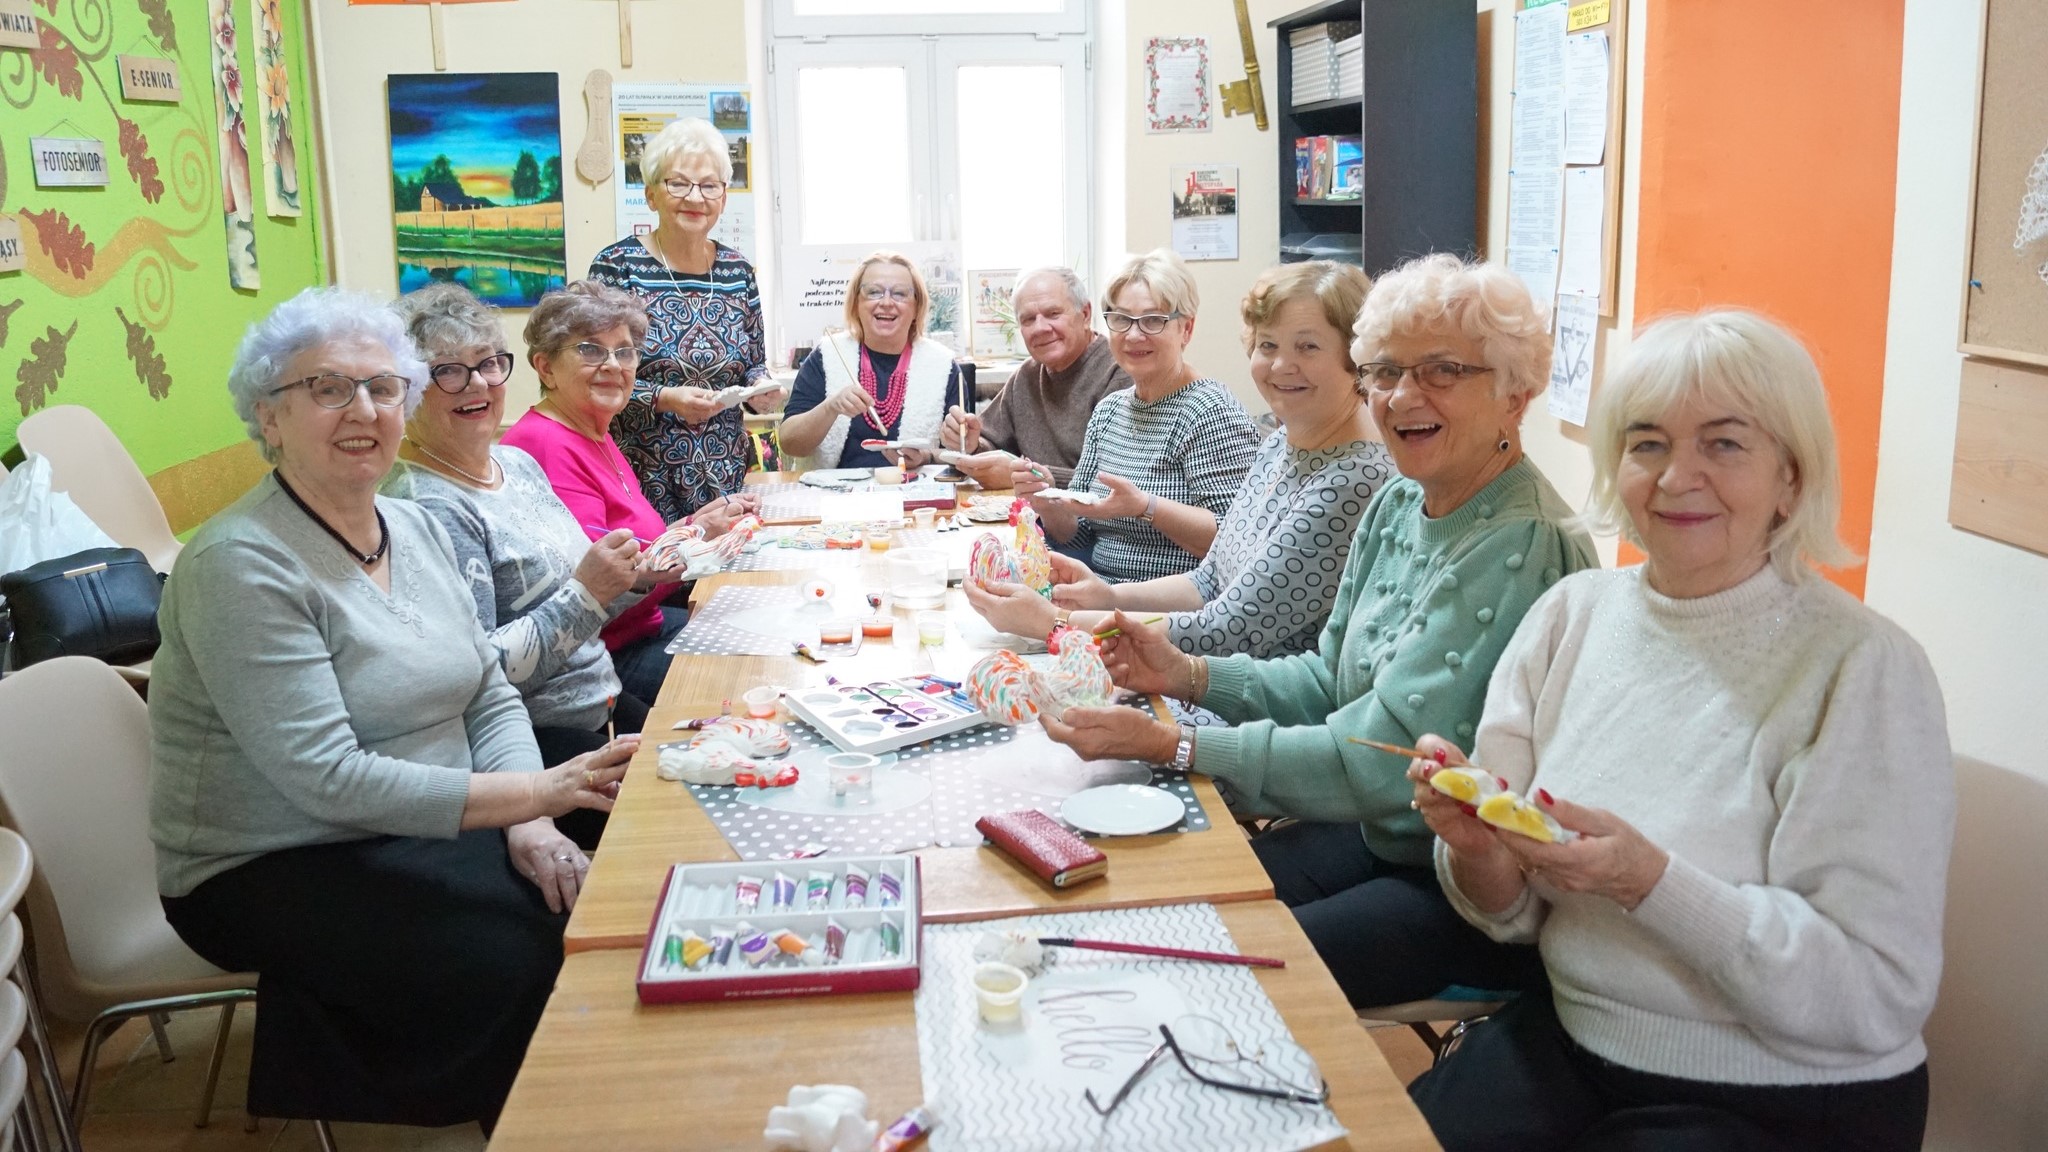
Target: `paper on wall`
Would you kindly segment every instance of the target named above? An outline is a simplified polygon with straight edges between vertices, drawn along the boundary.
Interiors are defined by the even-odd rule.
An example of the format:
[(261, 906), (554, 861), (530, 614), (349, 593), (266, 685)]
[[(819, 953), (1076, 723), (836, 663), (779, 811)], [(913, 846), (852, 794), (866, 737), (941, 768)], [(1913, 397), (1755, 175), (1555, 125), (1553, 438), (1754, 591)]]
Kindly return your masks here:
[(1510, 269), (1522, 278), (1537, 301), (1548, 301), (1556, 290), (1559, 260), (1559, 233), (1562, 192), (1562, 170), (1554, 166), (1526, 171), (1515, 169), (1510, 174), (1508, 237), (1508, 262)]
[(711, 121), (726, 139), (735, 170), (723, 210), (711, 238), (737, 250), (750, 261), (758, 262), (752, 172), (751, 100), (745, 84), (620, 83), (614, 87), (613, 110), (616, 151), (614, 162), (615, 236), (620, 238), (650, 232), (658, 222), (646, 199), (639, 163), (640, 149), (672, 120), (692, 117)]
[(1599, 297), (1604, 287), (1604, 244), (1605, 166), (1569, 168), (1564, 170), (1564, 211), (1557, 291)]
[(1561, 294), (1557, 299), (1557, 308), (1554, 318), (1554, 352), (1548, 392), (1548, 409), (1552, 415), (1580, 426), (1585, 426), (1588, 413), (1599, 301), (1594, 295)]
[(1566, 99), (1564, 163), (1586, 165), (1602, 163), (1608, 127), (1609, 101), (1609, 68), (1608, 35), (1604, 30), (1568, 36), (1565, 42), (1565, 70), (1564, 88)]

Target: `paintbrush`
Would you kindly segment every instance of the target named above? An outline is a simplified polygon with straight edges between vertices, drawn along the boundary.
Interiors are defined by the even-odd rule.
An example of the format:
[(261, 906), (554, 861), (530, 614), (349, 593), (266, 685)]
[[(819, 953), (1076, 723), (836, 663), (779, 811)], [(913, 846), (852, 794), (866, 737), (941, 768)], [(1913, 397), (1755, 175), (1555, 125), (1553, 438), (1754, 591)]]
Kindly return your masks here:
[[(1350, 742), (1370, 747), (1393, 755), (1431, 761), (1440, 765), (1446, 765), (1446, 754), (1440, 752), (1432, 753), (1411, 747), (1353, 736), (1346, 739)], [(1485, 771), (1476, 765), (1469, 763), (1458, 766), (1478, 771)]]
[(614, 708), (616, 696), (609, 696), (607, 700), (607, 743), (615, 741), (614, 718)]
[(1039, 945), (1116, 952), (1206, 962), (1273, 968), (1285, 968), (1285, 961), (1277, 958), (1098, 940), (1061, 937), (1038, 937)]
[[(1122, 629), (1113, 626), (1106, 629), (1092, 633), (1092, 637), (1097, 640), (1108, 639), (1122, 634)], [(1166, 618), (1164, 614), (1158, 614), (1135, 622), (1141, 625), (1150, 625), (1161, 621)]]

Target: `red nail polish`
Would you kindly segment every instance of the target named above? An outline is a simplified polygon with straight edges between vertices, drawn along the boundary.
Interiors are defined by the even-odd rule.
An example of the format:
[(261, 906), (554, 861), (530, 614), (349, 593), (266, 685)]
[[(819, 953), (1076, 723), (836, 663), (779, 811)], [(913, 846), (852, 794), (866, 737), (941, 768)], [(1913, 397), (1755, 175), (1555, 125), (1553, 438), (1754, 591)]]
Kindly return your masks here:
[(1446, 750), (1440, 747), (1435, 750), (1432, 754), (1433, 759), (1440, 765), (1447, 764), (1447, 754)]
[(1506, 791), (1511, 790), (1509, 783), (1504, 777), (1496, 776), (1496, 780), (1501, 790)]
[(1537, 791), (1537, 798), (1546, 806), (1554, 806), (1554, 800), (1546, 789), (1540, 788)]
[(1461, 803), (1460, 807), (1465, 814), (1476, 818), (1478, 814), (1476, 807), (1470, 804), (1465, 803)]

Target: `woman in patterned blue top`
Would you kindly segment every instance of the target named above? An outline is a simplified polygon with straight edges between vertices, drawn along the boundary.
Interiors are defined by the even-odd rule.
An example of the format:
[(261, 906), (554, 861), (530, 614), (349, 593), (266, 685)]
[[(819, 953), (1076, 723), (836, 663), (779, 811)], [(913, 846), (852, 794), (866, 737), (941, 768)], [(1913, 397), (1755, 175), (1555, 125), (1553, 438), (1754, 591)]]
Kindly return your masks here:
[[(638, 475), (646, 497), (665, 522), (672, 523), (703, 508), (710, 520), (728, 522), (753, 508), (740, 492), (752, 455), (739, 405), (719, 398), (720, 389), (757, 384), (767, 376), (759, 291), (753, 268), (738, 252), (710, 238), (724, 208), (733, 168), (724, 137), (706, 120), (675, 120), (644, 147), (641, 162), (647, 201), (660, 220), (652, 234), (625, 238), (598, 253), (589, 268), (589, 278), (634, 293), (646, 307), (649, 322), (632, 398), (614, 421), (612, 434)], [(749, 402), (766, 411), (781, 403), (779, 392)], [(726, 525), (697, 518), (715, 536)]]
[(993, 593), (968, 584), (967, 599), (995, 628), (1022, 635), (1042, 635), (1063, 620), (1090, 631), (1106, 627), (1113, 610), (1166, 612), (1168, 636), (1185, 651), (1204, 655), (1238, 653), (1264, 658), (1311, 650), (1330, 611), (1359, 517), (1393, 468), (1356, 383), (1347, 336), (1371, 283), (1360, 269), (1326, 261), (1274, 267), (1259, 278), (1241, 306), (1252, 379), (1284, 427), (1265, 439), (1203, 562), (1188, 573), (1112, 586), (1066, 555), (1052, 556), (1056, 585), (1050, 601), (1019, 585), (1002, 585)]

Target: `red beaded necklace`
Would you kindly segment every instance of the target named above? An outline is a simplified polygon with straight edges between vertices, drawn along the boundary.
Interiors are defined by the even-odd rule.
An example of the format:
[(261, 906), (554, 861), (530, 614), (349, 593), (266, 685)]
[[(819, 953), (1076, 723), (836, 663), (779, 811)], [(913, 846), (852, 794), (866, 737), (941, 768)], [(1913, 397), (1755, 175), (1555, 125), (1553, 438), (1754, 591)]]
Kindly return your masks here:
[(884, 426), (875, 430), (886, 436), (896, 426), (904, 406), (912, 349), (907, 344), (889, 378), (887, 396), (878, 387), (877, 379), (868, 348), (863, 344), (860, 349), (859, 385), (875, 400), (875, 414), (882, 419)]

